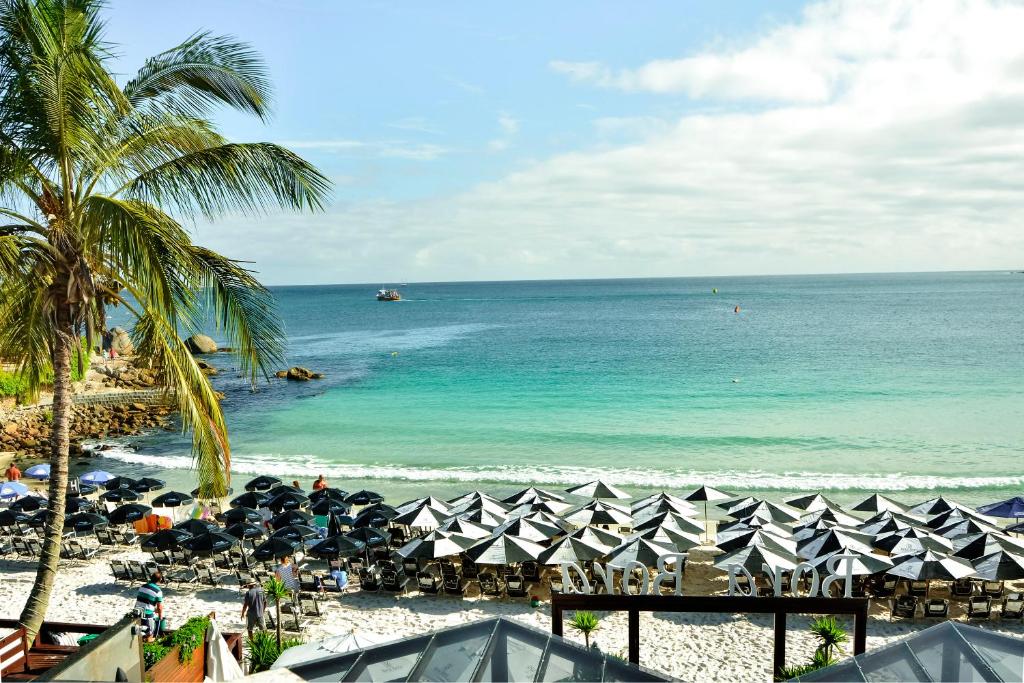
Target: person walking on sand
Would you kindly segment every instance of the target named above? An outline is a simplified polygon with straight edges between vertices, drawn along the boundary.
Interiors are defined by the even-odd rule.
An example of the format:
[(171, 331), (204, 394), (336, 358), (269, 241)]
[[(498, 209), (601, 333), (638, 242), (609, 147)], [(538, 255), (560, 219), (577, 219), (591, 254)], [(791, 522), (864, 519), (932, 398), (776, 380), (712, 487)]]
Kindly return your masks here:
[(315, 491), (321, 490), (327, 488), (328, 488), (328, 484), (323, 474), (320, 474), (316, 481), (313, 483), (312, 488)]
[(248, 584), (248, 589), (244, 595), (241, 616), (246, 622), (249, 637), (252, 637), (254, 628), (258, 627), (263, 631), (266, 627), (265, 619), (267, 603), (266, 593), (262, 587), (258, 582), (253, 581)]
[(275, 570), (275, 575), (285, 584), (287, 588), (293, 592), (297, 590), (299, 585), (298, 578), (298, 568), (291, 561), (291, 556), (286, 556), (282, 558), (281, 564)]
[(8, 482), (16, 482), (21, 479), (22, 473), (13, 461), (5, 471), (5, 476)]
[(163, 619), (162, 605), (163, 599), (163, 593), (159, 585), (163, 578), (160, 572), (156, 571), (151, 576), (150, 581), (142, 585), (137, 592), (135, 609), (141, 612), (142, 619), (147, 627), (147, 641), (152, 642), (159, 636)]

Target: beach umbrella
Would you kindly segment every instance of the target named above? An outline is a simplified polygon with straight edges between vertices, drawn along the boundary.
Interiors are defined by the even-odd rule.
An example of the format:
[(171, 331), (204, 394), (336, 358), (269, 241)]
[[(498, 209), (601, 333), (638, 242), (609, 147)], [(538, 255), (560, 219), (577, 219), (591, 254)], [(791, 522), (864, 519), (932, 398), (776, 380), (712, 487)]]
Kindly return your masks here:
[(247, 492), (263, 492), (268, 491), (275, 486), (281, 484), (282, 482), (279, 478), (268, 476), (259, 476), (246, 483), (244, 487)]
[(748, 506), (754, 503), (761, 502), (761, 499), (749, 496), (739, 498), (731, 498), (715, 504), (717, 505), (714, 506), (725, 511), (727, 515), (729, 510), (734, 509), (738, 510)]
[(369, 526), (379, 528), (386, 527), (390, 521), (398, 515), (397, 511), (391, 506), (381, 503), (377, 503), (370, 506), (363, 508), (353, 521), (352, 527), (360, 527)]
[(128, 488), (117, 488), (108, 490), (99, 496), (99, 499), (108, 502), (132, 502), (140, 500), (142, 495)]
[(797, 545), (794, 541), (771, 534), (758, 529), (752, 529), (736, 533), (717, 533), (715, 545), (724, 552), (732, 552), (741, 548), (752, 546), (761, 546), (779, 553), (790, 555), (795, 555), (797, 551)]
[(936, 515), (927, 520), (925, 525), (932, 529), (936, 529), (966, 520), (971, 520), (989, 525), (995, 527), (997, 521), (993, 518), (987, 517), (966, 509), (956, 508)]
[(445, 522), (446, 518), (446, 511), (432, 507), (427, 504), (423, 504), (418, 507), (396, 516), (391, 520), (393, 523), (416, 528), (431, 529), (435, 529)]
[(308, 504), (308, 499), (305, 495), (293, 490), (282, 492), (274, 496), (265, 502), (263, 506), (279, 513), (286, 510), (296, 510)]
[(161, 529), (143, 538), (141, 542), (141, 548), (149, 552), (170, 550), (180, 548), (183, 541), (192, 538), (192, 534), (180, 529), (175, 529)]
[(557, 493), (534, 487), (528, 487), (517, 492), (503, 499), (502, 502), (513, 505), (532, 504), (538, 502), (553, 501), (565, 501), (565, 497)]
[(180, 545), (196, 556), (209, 556), (226, 552), (239, 543), (239, 539), (222, 531), (211, 530), (205, 533), (197, 535), (182, 541)]
[(835, 510), (842, 509), (839, 505), (819, 493), (795, 497), (785, 500), (784, 503), (789, 506), (809, 513), (828, 509)]
[(103, 485), (110, 480), (116, 478), (111, 473), (100, 470), (89, 472), (79, 477), (80, 483), (91, 485)]
[(150, 503), (155, 507), (179, 507), (193, 502), (193, 498), (187, 494), (175, 491), (169, 491), (154, 498)]
[(749, 517), (757, 517), (766, 521), (771, 521), (787, 523), (800, 522), (800, 514), (796, 511), (789, 508), (766, 501), (762, 501), (738, 510), (730, 509), (729, 515), (738, 519)]
[(396, 511), (401, 515), (416, 509), (426, 506), (442, 512), (448, 512), (453, 507), (450, 503), (432, 496), (427, 496), (407, 501), (398, 506), (394, 506)]
[(666, 501), (686, 507), (690, 507), (693, 511), (695, 508), (692, 503), (665, 490), (658, 492), (633, 501), (630, 508), (635, 511), (659, 502)]
[(684, 501), (678, 502), (674, 500), (664, 499), (649, 503), (640, 507), (632, 506), (631, 513), (635, 520), (640, 521), (646, 520), (657, 515), (667, 513), (672, 513), (685, 517), (693, 514), (697, 511), (691, 503)]
[(21, 523), (28, 519), (29, 515), (26, 513), (15, 510), (5, 509), (0, 509), (0, 527), (12, 527), (19, 523)]
[(275, 560), (288, 556), (293, 555), (300, 542), (281, 537), (276, 537), (268, 539), (253, 549), (252, 557), (257, 561), (264, 562)]
[(952, 539), (954, 550), (954, 555), (972, 561), (1000, 550), (1008, 550), (1016, 554), (1024, 554), (1024, 542), (1005, 535), (991, 532), (983, 532), (981, 533), (971, 534)]
[(937, 515), (954, 509), (964, 507), (957, 503), (946, 500), (944, 497), (940, 496), (912, 506), (908, 511), (910, 514), (929, 516)]
[(367, 490), (360, 490), (347, 496), (343, 501), (351, 505), (363, 506), (375, 504), (383, 502), (384, 496), (376, 492)]
[(565, 515), (564, 520), (579, 525), (607, 525), (630, 526), (633, 520), (629, 512), (618, 506), (612, 505), (600, 500), (593, 500), (575, 511)]
[(503, 515), (496, 515), (482, 509), (476, 509), (458, 513), (455, 517), (468, 521), (493, 528), (503, 523), (507, 518)]
[(314, 527), (298, 524), (293, 524), (276, 529), (270, 536), (270, 538), (284, 538), (300, 542), (304, 542), (313, 539), (320, 538), (319, 530)]
[(148, 477), (142, 477), (133, 484), (129, 484), (129, 488), (138, 493), (145, 493), (163, 489), (166, 485), (164, 480)]
[(8, 507), (11, 511), (30, 513), (48, 507), (48, 500), (40, 496), (32, 495), (28, 495), (11, 502)]
[(528, 505), (530, 512), (543, 512), (554, 515), (559, 515), (563, 513), (574, 506), (566, 501), (551, 500), (536, 501)]
[(878, 536), (883, 536), (898, 531), (913, 528), (913, 526), (903, 521), (893, 518), (889, 518), (870, 523), (865, 523), (857, 526), (856, 529), (861, 532)]
[(427, 559), (431, 560), (458, 555), (477, 542), (473, 539), (435, 530), (423, 537), (411, 540), (396, 551), (399, 556), (410, 559)]
[(312, 502), (318, 501), (323, 499), (332, 500), (337, 502), (344, 503), (346, 498), (349, 494), (348, 492), (340, 489), (329, 487), (314, 490), (308, 494), (308, 498)]
[(129, 503), (116, 508), (108, 514), (108, 518), (111, 524), (129, 524), (140, 520), (150, 513), (151, 508), (144, 505), (133, 503)]
[(803, 558), (810, 559), (834, 553), (838, 551), (856, 551), (861, 553), (870, 554), (873, 549), (871, 544), (874, 539), (871, 535), (840, 529), (833, 528), (822, 532), (815, 536), (797, 544), (798, 555)]
[(363, 552), (366, 547), (364, 543), (356, 539), (350, 538), (343, 535), (334, 535), (326, 538), (311, 546), (307, 550), (307, 554), (320, 559), (332, 559), (342, 557), (349, 557), (357, 555)]
[(34, 465), (26, 470), (24, 474), (27, 477), (38, 480), (47, 480), (50, 476), (50, 464), (46, 463)]
[(804, 523), (794, 528), (793, 533), (789, 536), (795, 541), (802, 542), (817, 536), (820, 532), (836, 527), (834, 523), (819, 519), (812, 522)]
[(574, 495), (598, 499), (628, 499), (633, 497), (621, 489), (600, 480), (595, 480), (589, 482), (568, 488), (566, 492)]
[(995, 517), (1006, 518), (1019, 518), (1024, 517), (1024, 496), (1016, 496), (1009, 499), (981, 506), (976, 509), (979, 513)]
[(705, 534), (705, 527), (701, 524), (690, 518), (671, 512), (663, 512), (637, 522), (633, 530), (639, 531), (666, 526), (670, 526), (685, 532), (690, 532), (701, 534)]
[(120, 488), (129, 488), (137, 483), (137, 480), (126, 476), (116, 476), (109, 479), (105, 482), (101, 482), (106, 490), (112, 490)]
[(48, 522), (51, 517), (50, 512), (46, 509), (41, 509), (30, 515), (24, 522), (28, 526), (36, 529), (40, 529)]
[(714, 563), (715, 567), (727, 571), (731, 565), (739, 565), (746, 569), (752, 576), (756, 577), (762, 573), (762, 564), (766, 564), (773, 570), (777, 568), (784, 570), (793, 570), (799, 561), (794, 554), (779, 551), (765, 546), (753, 545), (737, 549), (719, 557)]
[(458, 507), (471, 502), (482, 500), (487, 500), (493, 502), (500, 502), (497, 498), (480, 490), (474, 490), (460, 495), (448, 500), (447, 504), (452, 508)]
[(568, 536), (570, 537), (585, 541), (595, 545), (602, 545), (606, 547), (610, 550), (619, 545), (624, 541), (624, 537), (610, 531), (596, 527), (591, 527), (587, 526), (574, 531)]
[[(703, 503), (704, 511), (704, 528), (701, 533), (706, 535), (707, 531), (707, 522), (709, 521), (708, 504), (717, 501), (724, 501), (735, 497), (726, 492), (707, 486), (703, 485), (683, 496), (685, 500), (695, 503)], [(754, 504), (755, 498), (743, 499), (750, 504)]]
[(243, 507), (253, 509), (264, 507), (269, 499), (265, 494), (253, 491), (251, 491), (236, 497), (229, 502), (230, 507), (234, 508)]
[(498, 534), (480, 542), (466, 551), (467, 556), (479, 564), (505, 565), (519, 563), (538, 559), (544, 548), (538, 544), (531, 541), (506, 534)]
[(964, 519), (942, 527), (935, 530), (934, 533), (939, 536), (950, 539), (954, 539), (960, 536), (976, 534), (986, 532), (999, 532), (998, 527), (978, 522), (971, 519)]
[(297, 510), (288, 510), (272, 518), (270, 522), (271, 526), (275, 529), (281, 528), (295, 524), (310, 526), (313, 524), (313, 516), (307, 513)]
[(345, 514), (349, 511), (349, 507), (345, 503), (327, 498), (322, 498), (311, 503), (310, 512), (315, 515), (320, 516), (326, 516), (332, 514), (341, 515)]
[(720, 533), (728, 532), (733, 533), (753, 529), (759, 529), (780, 537), (792, 537), (794, 531), (793, 527), (776, 523), (758, 516), (751, 516), (730, 522), (718, 525), (717, 531)]
[(224, 529), (224, 533), (232, 536), (240, 540), (252, 540), (257, 538), (261, 538), (265, 535), (265, 531), (263, 527), (245, 521), (232, 524)]
[(539, 522), (532, 522), (521, 517), (509, 521), (499, 526), (494, 530), (495, 534), (503, 533), (533, 541), (537, 543), (545, 543), (556, 536), (561, 535), (565, 532), (559, 527)]
[(88, 484), (84, 484), (80, 482), (78, 487), (78, 491), (79, 495), (83, 496), (90, 495), (94, 493), (98, 490), (96, 485)]
[(1012, 581), (1024, 579), (1024, 555), (1010, 553), (1004, 550), (1000, 550), (977, 559), (973, 564), (976, 575), (984, 580), (991, 581)]
[(280, 484), (273, 487), (265, 492), (268, 497), (272, 499), (277, 496), (288, 493), (297, 493), (302, 495), (309, 499), (305, 492), (300, 488), (296, 486), (283, 484)]
[(540, 564), (557, 566), (564, 562), (588, 562), (596, 560), (607, 554), (612, 549), (607, 546), (592, 543), (588, 541), (566, 536), (544, 550), (538, 558)]
[(701, 545), (702, 541), (698, 535), (686, 532), (666, 526), (648, 529), (638, 534), (633, 535), (629, 539), (642, 538), (660, 546), (670, 547), (679, 552), (685, 552)]
[[(855, 576), (866, 576), (886, 572), (894, 566), (893, 561), (889, 558), (880, 555), (869, 553), (863, 553), (851, 550), (840, 550), (822, 555), (808, 560), (809, 563), (821, 572), (826, 569), (829, 559), (835, 555), (854, 555), (851, 565), (851, 574)], [(847, 560), (840, 560), (837, 566), (837, 572), (841, 575), (846, 572)]]
[(26, 485), (16, 481), (0, 483), (0, 500), (10, 500), (28, 495), (29, 489)]
[(561, 517), (554, 514), (538, 510), (523, 516), (522, 519), (533, 522), (538, 522), (559, 528), (564, 533), (568, 533), (574, 530), (576, 527)]
[(452, 505), (448, 511), (449, 515), (456, 516), (469, 512), (480, 511), (504, 518), (508, 516), (509, 512), (508, 506), (489, 496), (474, 495), (473, 496), (460, 498), (461, 502)]
[(969, 561), (929, 550), (918, 555), (914, 555), (904, 558), (886, 573), (890, 575), (915, 580), (923, 580), (929, 583), (926, 594), (932, 580), (945, 580), (950, 581), (969, 576), (975, 572), (975, 568)]
[(186, 532), (193, 536), (200, 535), (219, 528), (217, 524), (211, 521), (202, 519), (193, 519), (189, 518), (174, 525), (173, 529), (181, 530)]
[(346, 537), (360, 541), (367, 547), (377, 547), (386, 546), (390, 541), (390, 534), (385, 531), (367, 527), (356, 528), (346, 534)]
[(328, 514), (327, 533), (328, 537), (332, 536), (343, 535), (345, 528), (349, 525), (341, 520), (345, 517), (344, 515)]
[(85, 533), (90, 532), (98, 528), (103, 528), (108, 524), (108, 520), (104, 517), (95, 513), (83, 512), (68, 515), (65, 519), (64, 526), (64, 530), (70, 530), (76, 533)]
[(854, 527), (861, 524), (861, 520), (846, 513), (838, 509), (824, 508), (801, 516), (800, 521), (801, 525), (821, 520), (829, 523), (833, 525), (838, 525), (846, 527)]
[(902, 512), (906, 511), (906, 506), (890, 498), (876, 493), (869, 496), (850, 508), (851, 510), (865, 512)]
[(260, 524), (262, 523), (263, 518), (260, 512), (254, 509), (246, 507), (236, 507), (228, 510), (223, 514), (224, 522), (228, 525), (242, 522)]
[(636, 561), (647, 567), (653, 567), (657, 565), (658, 558), (664, 555), (676, 553), (675, 549), (654, 542), (646, 538), (640, 537), (632, 537), (610, 551), (607, 557), (607, 562), (622, 565), (630, 561)]
[(949, 540), (922, 530), (909, 528), (875, 538), (872, 544), (874, 548), (882, 550), (893, 556), (912, 555), (919, 554), (926, 551), (949, 552), (953, 550), (953, 544)]
[(444, 522), (437, 530), (459, 535), (474, 539), (481, 539), (491, 535), (492, 528), (470, 522), (462, 518), (455, 517)]
[(1024, 533), (1024, 522), (1005, 527), (1004, 531), (1008, 533)]
[[(200, 497), (200, 490), (198, 487), (193, 489), (189, 494), (194, 498)], [(226, 491), (226, 496), (233, 496), (233, 487), (228, 487)]]
[(89, 512), (93, 510), (94, 506), (92, 502), (83, 498), (74, 496), (66, 497), (65, 510), (65, 514), (73, 514), (83, 512)]

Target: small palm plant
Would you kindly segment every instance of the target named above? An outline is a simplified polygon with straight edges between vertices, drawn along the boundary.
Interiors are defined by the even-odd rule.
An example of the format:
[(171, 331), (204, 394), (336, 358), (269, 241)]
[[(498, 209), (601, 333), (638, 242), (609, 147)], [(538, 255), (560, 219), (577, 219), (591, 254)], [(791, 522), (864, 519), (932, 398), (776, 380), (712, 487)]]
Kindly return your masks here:
[(833, 616), (824, 616), (811, 623), (810, 632), (820, 641), (815, 654), (815, 661), (822, 666), (827, 666), (835, 662), (834, 655), (836, 650), (842, 650), (841, 646), (847, 641), (846, 631), (841, 627)]
[(590, 635), (599, 629), (600, 624), (599, 619), (593, 612), (587, 611), (576, 611), (570, 623), (571, 628), (582, 634), (584, 637), (586, 646), (590, 648)]
[(265, 594), (275, 603), (276, 641), (278, 651), (280, 651), (282, 646), (281, 601), (287, 599), (291, 596), (291, 592), (287, 585), (279, 578), (275, 576), (269, 578), (264, 585)]

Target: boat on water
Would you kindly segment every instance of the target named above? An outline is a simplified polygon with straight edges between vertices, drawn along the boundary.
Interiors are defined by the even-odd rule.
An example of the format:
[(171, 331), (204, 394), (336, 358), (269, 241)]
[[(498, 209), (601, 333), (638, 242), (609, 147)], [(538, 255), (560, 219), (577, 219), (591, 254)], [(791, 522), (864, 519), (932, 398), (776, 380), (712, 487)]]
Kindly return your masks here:
[(376, 295), (376, 299), (379, 301), (400, 301), (401, 297), (400, 292), (396, 289), (379, 289)]

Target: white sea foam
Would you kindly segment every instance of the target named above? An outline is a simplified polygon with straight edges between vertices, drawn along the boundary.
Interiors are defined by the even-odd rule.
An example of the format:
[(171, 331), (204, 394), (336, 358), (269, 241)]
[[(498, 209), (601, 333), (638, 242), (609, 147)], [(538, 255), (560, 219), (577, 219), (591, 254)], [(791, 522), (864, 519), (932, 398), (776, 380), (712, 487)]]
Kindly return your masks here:
[[(1024, 485), (1024, 475), (1008, 476), (952, 476), (898, 473), (880, 474), (849, 474), (806, 471), (768, 472), (755, 470), (747, 471), (652, 470), (637, 468), (613, 468), (541, 466), (507, 466), (440, 468), (331, 462), (312, 456), (283, 456), (266, 454), (237, 456), (232, 461), (232, 471), (241, 474), (266, 474), (293, 477), (314, 477), (322, 473), (330, 478), (369, 479), (427, 482), (432, 481), (444, 482), (573, 485), (599, 478), (624, 486), (684, 489), (704, 484), (725, 489), (750, 490), (841, 490), (858, 491), (948, 490), (999, 487), (1018, 487)], [(126, 447), (115, 446), (101, 455), (124, 462), (142, 464), (171, 469), (188, 469), (193, 464), (189, 455), (172, 456), (138, 453)]]

